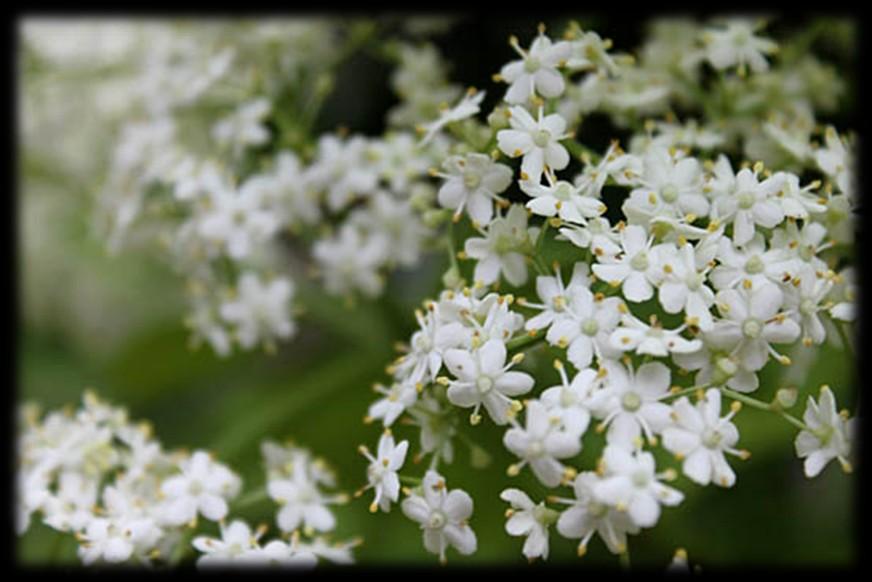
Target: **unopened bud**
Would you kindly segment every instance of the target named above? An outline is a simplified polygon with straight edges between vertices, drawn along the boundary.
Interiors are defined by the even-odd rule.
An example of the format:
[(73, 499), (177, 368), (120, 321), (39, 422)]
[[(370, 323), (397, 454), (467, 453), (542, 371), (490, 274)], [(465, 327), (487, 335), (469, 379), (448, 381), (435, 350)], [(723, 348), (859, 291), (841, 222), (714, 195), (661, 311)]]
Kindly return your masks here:
[(775, 401), (781, 408), (788, 409), (795, 405), (798, 398), (798, 392), (796, 388), (789, 387), (791, 388), (781, 388), (776, 393)]

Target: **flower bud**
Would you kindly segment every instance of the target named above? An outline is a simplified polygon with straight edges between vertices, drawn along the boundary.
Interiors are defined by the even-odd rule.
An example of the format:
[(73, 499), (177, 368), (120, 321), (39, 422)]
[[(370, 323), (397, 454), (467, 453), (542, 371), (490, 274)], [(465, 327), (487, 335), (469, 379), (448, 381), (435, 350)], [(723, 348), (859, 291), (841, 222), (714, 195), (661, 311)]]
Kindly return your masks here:
[(792, 407), (796, 403), (798, 396), (798, 392), (796, 388), (790, 387), (792, 388), (782, 388), (777, 391), (774, 402), (782, 408), (787, 409)]
[(724, 356), (717, 358), (713, 367), (711, 382), (714, 386), (722, 385), (735, 375), (738, 370), (738, 366), (731, 358)]
[(460, 274), (458, 269), (454, 266), (452, 266), (443, 274), (442, 281), (445, 288), (450, 289), (456, 289), (464, 285), (464, 281)]
[(488, 125), (494, 130), (500, 130), (509, 127), (509, 113), (507, 107), (496, 107), (487, 119)]
[(451, 214), (450, 212), (444, 209), (431, 209), (424, 212), (422, 218), (425, 225), (431, 228), (436, 228), (445, 222), (450, 218)]

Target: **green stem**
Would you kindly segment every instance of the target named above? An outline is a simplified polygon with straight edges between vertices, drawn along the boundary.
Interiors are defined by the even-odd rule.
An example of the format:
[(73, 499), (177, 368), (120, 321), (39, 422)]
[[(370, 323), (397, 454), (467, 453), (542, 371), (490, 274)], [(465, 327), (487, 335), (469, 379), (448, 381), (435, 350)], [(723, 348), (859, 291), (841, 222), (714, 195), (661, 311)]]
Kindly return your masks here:
[(853, 361), (855, 357), (853, 346), (850, 341), (850, 337), (845, 328), (847, 324), (843, 322), (839, 322), (833, 321), (837, 330), (837, 331), (846, 351)]
[(562, 143), (573, 157), (580, 159), (584, 155), (588, 156), (590, 162), (594, 164), (598, 163), (602, 156), (590, 148), (573, 139), (567, 139), (560, 142)]
[(422, 479), (417, 477), (401, 475), (398, 475), (399, 479), (402, 483), (411, 484), (409, 485), (416, 486), (422, 484)]
[(250, 492), (237, 500), (234, 504), (234, 509), (239, 510), (256, 504), (269, 498), (267, 491), (265, 487), (262, 487)]
[(664, 398), (674, 398), (686, 395), (695, 393), (699, 390), (703, 390), (709, 387), (710, 385), (709, 383), (705, 383), (700, 385), (687, 388), (681, 390), (670, 394)]
[(529, 347), (542, 341), (545, 339), (545, 335), (541, 333), (535, 336), (527, 335), (516, 338), (506, 343), (507, 352)]
[(793, 425), (801, 430), (813, 432), (806, 424), (779, 408), (775, 407), (770, 403), (764, 402), (721, 386), (719, 389), (725, 396), (757, 409), (777, 414)]
[(628, 572), (631, 568), (629, 551), (628, 547), (625, 551), (619, 554), (619, 562), (621, 569)]

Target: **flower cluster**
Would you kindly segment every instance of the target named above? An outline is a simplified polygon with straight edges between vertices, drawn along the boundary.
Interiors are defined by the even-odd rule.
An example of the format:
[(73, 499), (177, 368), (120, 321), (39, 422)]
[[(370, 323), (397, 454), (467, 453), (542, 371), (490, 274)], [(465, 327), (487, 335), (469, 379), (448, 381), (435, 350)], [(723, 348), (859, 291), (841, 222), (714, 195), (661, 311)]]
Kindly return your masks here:
[[(483, 92), (450, 111), (447, 102), (456, 100), (462, 90), (446, 80), (435, 51), (399, 44), (388, 58), (397, 63), (392, 85), (403, 101), (387, 116), (391, 125), (382, 136), (349, 135), (345, 129), (318, 136), (312, 132), (321, 106), (332, 91), (339, 68), (352, 54), (375, 38), (376, 26), (366, 21), (291, 21), (216, 23), (201, 27), (167, 23), (152, 23), (126, 30), (137, 42), (154, 48), (141, 56), (128, 46), (112, 60), (119, 72), (97, 80), (114, 99), (123, 94), (126, 105), (115, 107), (117, 137), (107, 163), (98, 203), (98, 223), (112, 252), (156, 242), (185, 281), (190, 308), (186, 318), (194, 346), (206, 342), (220, 355), (261, 346), (269, 351), (296, 331), (291, 312), (298, 280), (316, 274), (331, 295), (376, 297), (383, 291), (385, 275), (393, 269), (415, 265), (432, 233), (424, 215), (435, 198), (434, 178), (426, 171), (441, 159), (453, 137), (439, 131), (444, 124), (477, 114)], [(63, 61), (55, 44), (37, 29), (27, 41), (51, 62)], [(415, 128), (430, 122), (426, 147), (417, 143)], [(307, 265), (285, 260), (305, 248)], [(419, 83), (422, 70), (429, 76), (429, 83)], [(300, 57), (318, 53), (318, 60)]]
[[(572, 495), (548, 493), (541, 502), (516, 487), (506, 488), (501, 497), (510, 504), (506, 532), (526, 538), (522, 552), (529, 559), (548, 557), (550, 528), (578, 543), (581, 556), (595, 534), (615, 555), (628, 552), (628, 537), (657, 524), (663, 508), (680, 505), (686, 494), (668, 483), (680, 477), (676, 468), (658, 468), (652, 450), (660, 446), (680, 462), (680, 473), (699, 486), (733, 487), (736, 477), (730, 457), (749, 458), (734, 420), (743, 405), (776, 414), (800, 429), (795, 448), (811, 478), (835, 457), (847, 472), (856, 422), (837, 412), (832, 391), (823, 387), (819, 401), (810, 398), (802, 421), (787, 412), (796, 400), (796, 390), (783, 389), (769, 402), (748, 395), (761, 390), (760, 373), (772, 360), (784, 366), (828, 340), (851, 350), (847, 327), (853, 319), (856, 293), (849, 264), (856, 200), (851, 142), (832, 127), (808, 130), (798, 145), (794, 127), (764, 122), (765, 137), (783, 151), (766, 150), (756, 129), (739, 127), (744, 120), (770, 115), (760, 103), (743, 111), (719, 110), (702, 85), (702, 67), (713, 68), (722, 92), (740, 92), (751, 102), (788, 72), (769, 65), (777, 46), (744, 19), (735, 19), (676, 38), (659, 29), (637, 59), (610, 53), (611, 43), (572, 24), (562, 40), (552, 41), (542, 28), (527, 50), (513, 36), (509, 43), (521, 59), (510, 62), (493, 78), (509, 87), (484, 124), (475, 119), (464, 120), (465, 144), (451, 147), (435, 176), (443, 180), (436, 200), (455, 224), (468, 217), (463, 243), (448, 229), (452, 263), (443, 280), (447, 288), (415, 314), (419, 328), (390, 367), (390, 387), (381, 386), (365, 420), (380, 420), (386, 428), (376, 458), (362, 448), (370, 463), (368, 478), (377, 495), (370, 509), (388, 511), (399, 496), (399, 481), (417, 484), (402, 504), (404, 513), (424, 528), (424, 547), (444, 560), (448, 545), (465, 554), (475, 550), (475, 535), (466, 527), (473, 503), (462, 489), (448, 493), (437, 466), (453, 461), (454, 442), (460, 435), (480, 457), (483, 445), (464, 425), (486, 421), (505, 428), (502, 445), (518, 459), (508, 469), (509, 478), (529, 469), (544, 489), (571, 488)], [(578, 113), (590, 114), (600, 108), (619, 127), (636, 128), (623, 147), (617, 139), (601, 154), (577, 140), (582, 128)], [(420, 431), (417, 461), (430, 454), (429, 471), (421, 478), (400, 474), (410, 442), (396, 443), (389, 428), (410, 424)], [(523, 368), (526, 353), (552, 355), (560, 382), (539, 391), (536, 367)], [(799, 78), (794, 93), (778, 98), (811, 116), (814, 79)], [(589, 433), (603, 435), (598, 463), (585, 470), (575, 462)], [(684, 124), (665, 114), (672, 102), (689, 114)], [(619, 208), (609, 208), (604, 191), (624, 195)], [(758, 162), (741, 161), (753, 152)], [(531, 292), (537, 300), (515, 297)]]
[[(168, 452), (152, 435), (150, 424), (130, 421), (125, 410), (105, 404), (91, 392), (85, 392), (81, 409), (50, 412), (43, 419), (33, 405), (22, 407), (17, 447), (16, 531), (20, 535), (28, 531), (33, 515), (38, 513), (48, 527), (74, 535), (79, 544), (78, 554), (84, 565), (97, 563), (171, 566), (183, 559), (188, 549), (190, 534), (202, 521), (220, 523), (221, 539), (200, 536), (193, 538), (193, 547), (204, 555), (197, 561), (200, 566), (268, 565), (313, 566), (319, 556), (334, 562), (351, 563), (350, 549), (356, 542), (331, 545), (321, 536), (303, 542), (298, 527), (304, 518), (303, 533), (313, 536), (310, 526), (322, 533), (331, 530), (336, 522), (324, 504), (343, 501), (343, 496), (323, 496), (317, 490), (318, 483), (332, 485), (332, 476), (323, 461), (314, 460), (308, 451), (295, 447), (283, 447), (267, 441), (262, 446), (267, 470), (269, 495), (283, 505), (276, 518), (281, 531), (291, 533), (290, 542), (278, 538), (262, 546), (258, 542), (266, 527), (253, 534), (246, 522), (238, 520), (225, 524), (232, 508), (245, 506), (245, 496), (237, 503), (242, 484), (240, 477), (206, 451)], [(256, 500), (263, 497), (256, 492), (247, 499)]]

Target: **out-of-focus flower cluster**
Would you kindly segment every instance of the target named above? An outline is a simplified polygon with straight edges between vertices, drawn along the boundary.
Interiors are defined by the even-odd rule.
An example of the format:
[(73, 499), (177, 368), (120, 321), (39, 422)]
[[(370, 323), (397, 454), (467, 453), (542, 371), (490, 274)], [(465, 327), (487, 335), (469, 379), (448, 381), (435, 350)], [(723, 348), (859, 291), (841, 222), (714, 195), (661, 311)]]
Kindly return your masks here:
[[(261, 446), (267, 473), (266, 491), (253, 491), (241, 497), (241, 478), (205, 450), (165, 452), (148, 423), (129, 420), (126, 410), (101, 402), (92, 392), (86, 392), (80, 409), (64, 408), (41, 417), (34, 405), (22, 406), (17, 447), (16, 531), (20, 536), (28, 530), (36, 513), (48, 527), (74, 535), (79, 544), (78, 555), (85, 565), (96, 563), (171, 566), (183, 559), (193, 546), (201, 555), (198, 566), (314, 566), (320, 557), (339, 563), (352, 562), (351, 549), (357, 542), (330, 544), (323, 535), (333, 529), (336, 521), (327, 505), (345, 501), (345, 495), (325, 493), (324, 488), (335, 487), (334, 477), (323, 461), (314, 458), (303, 448), (266, 441)], [(275, 520), (284, 537), (261, 543), (266, 525), (253, 532), (243, 520), (225, 521), (230, 513), (268, 496), (281, 505)], [(203, 521), (220, 523), (221, 537), (190, 536)]]
[[(508, 504), (506, 532), (526, 538), (522, 552), (527, 558), (548, 557), (550, 529), (578, 542), (581, 556), (595, 535), (616, 555), (628, 552), (628, 537), (657, 524), (663, 508), (680, 505), (685, 493), (668, 483), (682, 474), (696, 485), (730, 487), (737, 481), (730, 457), (747, 459), (734, 418), (743, 406), (769, 412), (758, 421), (788, 422), (798, 429), (795, 446), (810, 478), (835, 458), (848, 473), (856, 421), (837, 409), (832, 390), (823, 386), (817, 401), (811, 394), (802, 420), (787, 412), (799, 398), (796, 388), (780, 388), (770, 402), (755, 398), (761, 371), (772, 361), (788, 367), (794, 357), (805, 360), (826, 341), (849, 351), (857, 290), (851, 265), (858, 191), (855, 184), (854, 137), (814, 122), (814, 110), (832, 111), (841, 89), (833, 69), (808, 54), (800, 55), (764, 36), (761, 25), (738, 18), (702, 26), (690, 21), (658, 23), (636, 57), (611, 52), (611, 42), (572, 23), (560, 40), (551, 40), (542, 25), (527, 49), (513, 36), (509, 43), (518, 56), (493, 77), (509, 86), (484, 123), (474, 118), (462, 121), (468, 140), (451, 148), (435, 175), (442, 179), (437, 198), (446, 221), (469, 220), (464, 240), (447, 230), (453, 263), (443, 279), (447, 288), (415, 314), (419, 327), (388, 371), (392, 377), (369, 409), (366, 422), (379, 421), (387, 428), (409, 423), (418, 432), (416, 461), (431, 456), (424, 477), (401, 474), (410, 440), (396, 446), (390, 431), (381, 437), (377, 459), (367, 451), (369, 486), (376, 490), (372, 510), (388, 511), (399, 496), (398, 478), (410, 484), (401, 510), (422, 528), (425, 548), (445, 559), (448, 546), (465, 555), (476, 550), (476, 538), (468, 523), (474, 503), (463, 490), (448, 491), (438, 465), (452, 462), (458, 437), (471, 448), (473, 462), (484, 453), (472, 427), (484, 421), (506, 427), (502, 445), (518, 459), (508, 469), (509, 478), (529, 469), (546, 491), (540, 503), (520, 489), (509, 487), (501, 495)], [(605, 114), (625, 139), (599, 152), (581, 142), (586, 116)], [(558, 382), (522, 371), (526, 352), (553, 356)], [(576, 466), (584, 434), (602, 435), (598, 463), (590, 468)], [(677, 468), (658, 468), (652, 450), (659, 446), (675, 456)], [(455, 256), (474, 262), (472, 269), (456, 261)], [(617, 194), (621, 208), (608, 208)]]

